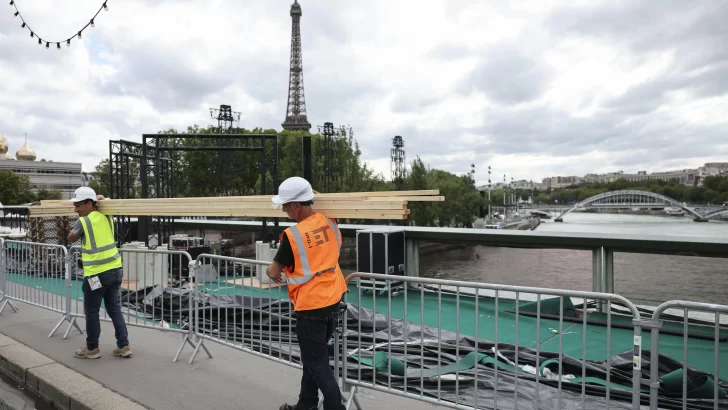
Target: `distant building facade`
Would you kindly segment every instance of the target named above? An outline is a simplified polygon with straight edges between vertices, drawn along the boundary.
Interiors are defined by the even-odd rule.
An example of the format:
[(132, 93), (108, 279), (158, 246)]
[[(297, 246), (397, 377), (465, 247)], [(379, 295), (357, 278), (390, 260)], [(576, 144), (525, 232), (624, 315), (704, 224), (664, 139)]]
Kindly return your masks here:
[(60, 191), (63, 199), (71, 199), (74, 192), (79, 186), (86, 184), (82, 174), (82, 163), (57, 162), (42, 160), (36, 162), (36, 153), (29, 145), (26, 137), (25, 143), (16, 153), (13, 158), (8, 151), (9, 147), (8, 140), (4, 135), (0, 134), (0, 171), (11, 171), (19, 175), (27, 176), (34, 192), (41, 190)]
[(643, 170), (633, 174), (624, 173), (624, 171), (611, 172), (603, 174), (590, 173), (583, 177), (567, 176), (560, 176), (545, 178), (537, 189), (544, 190), (550, 188), (554, 189), (561, 188), (580, 183), (610, 183), (622, 179), (631, 182), (636, 182), (654, 180), (658, 180), (667, 182), (672, 181), (688, 186), (702, 186), (704, 178), (708, 176), (728, 176), (728, 162), (722, 163), (707, 163), (702, 167), (695, 169), (686, 169), (661, 172), (649, 173)]

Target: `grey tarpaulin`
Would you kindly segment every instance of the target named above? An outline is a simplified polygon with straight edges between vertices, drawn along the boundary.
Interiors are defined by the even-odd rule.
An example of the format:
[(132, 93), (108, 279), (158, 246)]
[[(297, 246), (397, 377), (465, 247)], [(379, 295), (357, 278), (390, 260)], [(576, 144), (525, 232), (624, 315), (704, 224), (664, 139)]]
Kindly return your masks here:
[[(472, 338), (418, 324), (388, 317), (349, 303), (347, 310), (346, 332), (348, 355), (348, 379), (386, 386), (391, 379), (391, 388), (403, 391), (406, 379), (408, 393), (471, 406), (484, 409), (582, 409), (631, 408), (632, 350), (609, 357), (610, 382), (623, 387), (610, 389), (610, 401), (607, 407), (606, 397), (607, 361), (587, 361), (584, 406), (582, 407), (581, 382), (561, 381), (562, 391), (558, 391), (558, 382), (541, 376), (538, 383), (535, 375), (522, 370), (514, 372), (515, 346), (499, 342), (500, 359), (495, 360), (492, 342)], [(295, 318), (290, 301), (240, 295), (224, 296), (195, 292), (194, 302), (197, 307), (199, 331), (228, 342), (235, 343), (274, 357), (299, 363), (300, 355), (295, 334)], [(189, 322), (188, 288), (184, 287), (165, 287), (157, 286), (125, 294), (121, 299), (125, 308), (138, 310), (151, 320), (164, 320), (186, 329)], [(557, 352), (542, 352), (537, 358), (535, 349), (520, 346), (518, 350), (518, 366), (529, 365), (532, 372), (544, 366), (558, 373), (558, 365), (552, 366), (559, 356)], [(420, 363), (437, 368), (438, 359), (442, 368), (465, 359), (469, 353), (472, 358), (476, 353), (485, 359), (458, 371), (459, 378), (453, 373), (432, 376), (433, 370), (423, 372), (428, 376), (421, 379)], [(646, 406), (649, 401), (649, 383), (650, 351), (642, 350), (641, 403)], [(562, 356), (563, 374), (581, 377), (583, 364), (579, 358)], [(682, 363), (661, 355), (660, 376), (682, 368)], [(663, 394), (661, 389), (660, 408), (682, 408), (682, 398)], [(691, 409), (713, 409), (713, 400), (690, 398), (687, 406)], [(385, 367), (373, 366), (372, 360), (387, 353)], [(688, 367), (690, 379), (708, 376), (701, 371)], [(495, 371), (494, 365), (498, 365), (497, 390), (497, 408), (494, 404)], [(719, 401), (719, 408), (728, 408), (728, 398)], [(408, 369), (397, 374), (395, 363)], [(727, 390), (728, 384), (721, 380), (718, 386)], [(371, 350), (376, 343), (378, 355)], [(403, 345), (407, 342), (406, 361)], [(438, 332), (440, 336), (440, 349), (438, 355)], [(333, 340), (330, 349), (333, 364)], [(373, 333), (375, 322), (377, 332)]]

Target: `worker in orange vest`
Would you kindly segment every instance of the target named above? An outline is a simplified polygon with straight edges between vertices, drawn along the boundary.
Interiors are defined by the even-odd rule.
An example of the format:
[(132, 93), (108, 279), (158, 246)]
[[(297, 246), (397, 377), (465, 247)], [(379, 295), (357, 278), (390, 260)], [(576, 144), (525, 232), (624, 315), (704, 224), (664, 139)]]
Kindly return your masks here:
[(303, 373), (298, 401), (296, 405), (283, 404), (279, 410), (309, 410), (318, 408), (318, 389), (323, 393), (325, 410), (344, 410), (341, 392), (329, 362), (328, 343), (333, 334), (340, 310), (340, 302), (347, 289), (343, 274), (338, 263), (342, 241), (340, 231), (336, 222), (313, 210), (314, 191), (308, 181), (299, 177), (285, 179), (279, 188), (279, 194), (272, 198), (273, 203), (281, 206), (291, 220), (295, 220), (297, 224), (285, 230), (281, 236), (279, 248), (273, 262), (267, 269), (267, 275), (274, 281), (280, 284), (283, 280), (281, 272), (285, 272), (289, 297), (294, 306), (296, 321), (296, 334), (301, 353)]

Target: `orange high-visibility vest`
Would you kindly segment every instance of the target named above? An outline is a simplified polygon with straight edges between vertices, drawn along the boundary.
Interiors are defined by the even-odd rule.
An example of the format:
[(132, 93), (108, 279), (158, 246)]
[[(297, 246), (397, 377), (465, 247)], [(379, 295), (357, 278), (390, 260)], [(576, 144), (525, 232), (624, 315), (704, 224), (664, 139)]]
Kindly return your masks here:
[(294, 255), (294, 268), (292, 272), (289, 266), (284, 268), (288, 285), (289, 298), (293, 302), (295, 311), (311, 310), (330, 306), (340, 301), (347, 288), (338, 262), (342, 243), (340, 230), (334, 222), (321, 214), (316, 213), (286, 230), (282, 234), (287, 235)]

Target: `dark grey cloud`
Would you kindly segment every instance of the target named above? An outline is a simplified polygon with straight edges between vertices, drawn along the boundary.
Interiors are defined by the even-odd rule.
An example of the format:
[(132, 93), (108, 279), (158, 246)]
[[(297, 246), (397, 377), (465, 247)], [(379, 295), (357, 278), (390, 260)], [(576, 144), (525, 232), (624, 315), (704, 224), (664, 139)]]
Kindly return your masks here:
[(671, 50), (677, 53), (677, 64), (690, 70), (728, 59), (728, 51), (725, 46), (725, 40), (728, 35), (728, 27), (725, 23), (728, 13), (728, 3), (721, 0), (707, 0), (699, 2), (687, 2), (679, 0), (661, 0), (657, 2), (605, 2), (597, 6), (590, 6), (586, 9), (578, 8), (569, 8), (557, 9), (547, 20), (547, 25), (555, 34), (584, 36), (601, 40), (614, 45), (626, 46), (632, 51), (639, 54), (655, 51), (664, 51)]
[[(703, 101), (728, 94), (728, 3), (721, 1), (612, 2), (554, 9), (542, 24), (537, 16), (518, 37), (503, 43), (471, 47), (473, 38), (448, 38), (428, 51), (414, 43), (401, 58), (387, 56), (398, 70), (385, 70), (361, 57), (380, 47), (387, 52), (393, 38), (412, 16), (403, 14), (399, 28), (376, 24), (381, 7), (368, 3), (334, 2), (326, 0), (305, 0), (302, 26), (304, 77), (308, 116), (314, 131), (326, 121), (353, 127), (365, 159), (388, 159), (393, 135), (404, 137), (408, 164), (418, 155), (431, 159), (431, 166), (458, 173), (467, 172), (472, 161), (477, 167), (502, 155), (540, 155), (553, 157), (556, 164), (571, 160), (586, 172), (610, 164), (630, 171), (633, 164), (676, 165), (704, 157), (728, 154), (716, 146), (726, 140), (728, 128), (724, 123), (692, 124), (685, 119), (691, 115), (684, 101)], [(206, 111), (179, 124), (161, 123), (168, 118), (182, 118), (180, 112), (200, 110), (200, 104), (229, 103), (243, 114), (241, 126), (279, 129), (285, 117), (290, 49), (290, 1), (275, 5), (269, 2), (229, 3), (220, 8), (229, 12), (220, 19), (236, 20), (240, 34), (229, 38), (206, 37), (206, 20), (196, 20), (192, 14), (159, 13), (158, 25), (185, 26), (191, 41), (183, 47), (165, 47), (153, 38), (142, 42), (136, 31), (143, 29), (132, 22), (117, 25), (113, 31), (101, 27), (87, 36), (90, 60), (115, 66), (118, 73), (87, 77), (104, 79), (94, 84), (79, 84), (79, 99), (47, 78), (28, 82), (21, 95), (9, 94), (10, 84), (27, 79), (29, 68), (45, 67), (56, 73), (76, 68), (65, 50), (61, 53), (35, 45), (9, 13), (0, 13), (0, 67), (15, 66), (0, 82), (0, 110), (42, 119), (32, 126), (22, 120), (0, 125), (0, 131), (15, 138), (27, 131), (34, 145), (86, 138), (77, 152), (85, 158), (108, 149), (108, 137), (139, 140), (143, 134), (172, 126), (181, 130), (191, 123), (211, 124)], [(672, 55), (670, 66), (625, 90), (621, 95), (607, 98), (608, 92), (584, 88), (581, 107), (597, 106), (591, 117), (577, 117), (568, 109), (538, 102), (561, 74), (549, 66), (545, 53), (560, 54), (563, 40), (576, 39), (618, 49), (616, 64), (626, 70)], [(482, 92), (489, 103), (482, 113), (485, 122), (477, 126), (461, 124), (458, 114), (436, 121), (422, 120), (423, 113), (454, 112), (450, 104), (462, 105)], [(490, 15), (472, 16), (485, 10), (472, 0), (453, 0), (445, 6), (440, 30), (468, 13), (469, 20), (489, 21)], [(474, 69), (456, 82), (452, 90), (416, 85), (454, 79), (438, 77), (431, 67), (474, 61)], [(228, 42), (231, 50), (214, 67), (198, 68), (191, 55), (204, 55), (205, 47)], [(128, 113), (128, 97), (136, 97), (139, 104), (150, 104), (155, 117), (145, 113)], [(531, 15), (502, 4), (489, 4), (504, 16), (529, 19)], [(593, 151), (605, 152), (603, 162), (579, 164), (580, 156)], [(160, 6), (133, 3), (141, 11), (170, 9), (179, 3), (167, 0)], [(236, 52), (236, 44), (257, 42), (267, 45), (252, 52)], [(558, 174), (558, 165), (537, 165), (530, 171), (540, 174)], [(411, 67), (410, 78), (398, 78), (402, 67)], [(462, 152), (464, 157), (448, 160), (445, 155)], [(101, 51), (114, 57), (108, 61), (101, 60)], [(265, 38), (251, 27), (264, 27)], [(394, 129), (387, 121), (403, 125)], [(105, 136), (89, 135), (100, 130)]]
[(684, 91), (696, 98), (707, 98), (724, 95), (728, 92), (728, 61), (705, 66), (701, 71), (691, 75), (679, 69), (670, 69), (666, 72), (661, 74), (631, 88), (622, 95), (607, 101), (604, 105), (606, 109), (613, 110), (624, 115), (637, 115), (649, 113), (657, 109), (670, 98), (670, 94), (679, 91)]
[(460, 84), (459, 91), (466, 93), (473, 91), (484, 92), (489, 98), (498, 103), (509, 105), (531, 101), (541, 96), (548, 86), (553, 74), (542, 62), (517, 48), (515, 44), (511, 44), (489, 50), (481, 55), (477, 66)]
[(218, 92), (235, 81), (235, 76), (232, 70), (218, 70), (214, 68), (207, 70), (196, 70), (186, 60), (185, 56), (159, 46), (149, 45), (148, 47), (133, 49), (120, 53), (121, 61), (120, 73), (107, 82), (99, 85), (98, 89), (101, 93), (109, 95), (130, 95), (142, 97), (150, 101), (158, 110), (185, 109), (196, 107), (208, 95)]
[(434, 47), (427, 55), (427, 57), (438, 60), (449, 61), (462, 59), (470, 57), (472, 54), (472, 50), (468, 47), (460, 43), (454, 42), (445, 42)]

